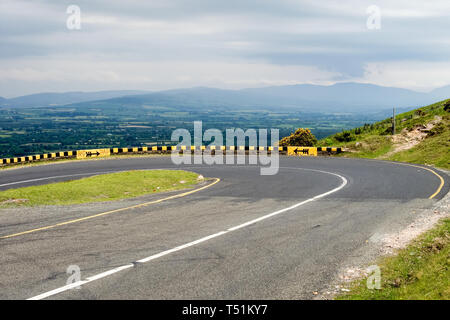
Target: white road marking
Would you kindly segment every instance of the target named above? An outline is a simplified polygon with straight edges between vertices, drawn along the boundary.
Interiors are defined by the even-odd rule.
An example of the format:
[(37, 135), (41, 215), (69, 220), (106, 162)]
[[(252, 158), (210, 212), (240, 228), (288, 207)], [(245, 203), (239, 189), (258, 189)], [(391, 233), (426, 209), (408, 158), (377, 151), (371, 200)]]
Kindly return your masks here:
[(82, 285), (105, 277), (121, 271), (130, 268), (134, 267), (134, 265), (132, 264), (126, 264), (128, 265), (121, 266), (105, 272), (89, 277), (85, 280), (81, 280), (56, 289), (52, 290), (31, 298), (27, 299), (28, 300), (40, 300), (63, 292), (71, 289), (76, 288)]
[(347, 184), (347, 181), (345, 177), (335, 174), (336, 176), (340, 177), (343, 181), (343, 183), (338, 187), (325, 193), (318, 195), (314, 197), (288, 207), (274, 212), (255, 219), (234, 227), (228, 229), (227, 231), (234, 231), (239, 229), (266, 219), (271, 217), (285, 212), (296, 208), (300, 206), (326, 196), (335, 192), (336, 192), (342, 188)]
[(0, 184), (0, 187), (14, 185), (27, 183), (32, 182), (47, 180), (62, 178), (72, 177), (79, 176), (97, 175), (101, 174), (114, 173), (119, 171), (107, 171), (105, 172), (95, 172), (91, 173), (75, 174), (67, 175), (55, 176), (40, 178), (33, 179), (20, 181), (12, 182), (10, 183)]
[(228, 231), (220, 231), (220, 232), (210, 235), (194, 241), (188, 243), (159, 253), (139, 260), (136, 262), (141, 263), (145, 263), (156, 259), (169, 254), (195, 245), (206, 241), (215, 238), (224, 234), (228, 233)]
[[(139, 263), (145, 263), (157, 259), (161, 257), (196, 245), (248, 226), (267, 219), (293, 209), (331, 194), (340, 190), (347, 185), (347, 179), (339, 174), (325, 171), (310, 169), (298, 168), (294, 168), (330, 174), (339, 177), (343, 182), (337, 187), (329, 191), (316, 196), (283, 209), (279, 210), (228, 229), (224, 231), (221, 231), (199, 239), (173, 248), (136, 261)], [(111, 275), (130, 268), (134, 267), (134, 264), (127, 264), (96, 275), (89, 277), (85, 280), (78, 281), (74, 283), (49, 291), (27, 299), (28, 300), (41, 300), (49, 297), (83, 285), (88, 283)]]

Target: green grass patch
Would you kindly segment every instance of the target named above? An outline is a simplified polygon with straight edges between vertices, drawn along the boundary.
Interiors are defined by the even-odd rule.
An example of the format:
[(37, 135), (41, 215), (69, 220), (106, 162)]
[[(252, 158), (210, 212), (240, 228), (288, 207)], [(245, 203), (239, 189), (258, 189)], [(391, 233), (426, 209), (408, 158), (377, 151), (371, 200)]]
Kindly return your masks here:
[(381, 270), (381, 289), (368, 289), (366, 285), (366, 279), (355, 282), (349, 293), (338, 296), (337, 300), (450, 300), (450, 219), (444, 219), (438, 226), (421, 236), (406, 248), (400, 251), (398, 255), (382, 259), (378, 264)]
[(370, 136), (361, 141), (357, 145), (357, 142), (351, 143), (348, 148), (355, 150), (355, 152), (344, 153), (340, 155), (348, 157), (361, 158), (377, 158), (389, 152), (392, 148), (392, 142), (390, 137), (384, 136)]
[(100, 175), (81, 179), (44, 185), (13, 189), (0, 192), (0, 207), (32, 206), (43, 205), (65, 205), (95, 202), (112, 201), (122, 199), (135, 197), (158, 192), (178, 190), (191, 187), (198, 182), (198, 174), (191, 172), (176, 170), (144, 170), (140, 171), (131, 171)]
[(428, 137), (416, 146), (408, 150), (396, 153), (389, 158), (390, 160), (407, 162), (430, 165), (447, 169), (450, 169), (450, 121), (444, 120), (439, 128), (444, 128), (439, 133)]

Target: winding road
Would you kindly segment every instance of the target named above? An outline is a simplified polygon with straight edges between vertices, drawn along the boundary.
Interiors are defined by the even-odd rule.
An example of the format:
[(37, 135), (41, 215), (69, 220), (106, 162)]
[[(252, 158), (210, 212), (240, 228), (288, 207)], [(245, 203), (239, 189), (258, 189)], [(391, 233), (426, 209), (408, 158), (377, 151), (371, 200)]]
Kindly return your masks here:
[[(333, 281), (342, 267), (371, 260), (376, 256), (377, 235), (394, 232), (409, 224), (418, 210), (431, 207), (449, 191), (449, 178), (445, 173), (419, 166), (383, 161), (321, 157), (310, 158), (280, 157), (280, 169), (277, 175), (261, 177), (259, 167), (254, 165), (173, 165), (168, 157), (144, 157), (85, 161), (72, 161), (0, 171), (0, 190), (81, 178), (98, 174), (128, 170), (161, 169), (169, 168), (191, 170), (212, 179), (193, 190), (151, 195), (124, 201), (68, 206), (10, 209), (0, 209), (0, 299), (309, 299), (314, 298), (313, 292), (325, 290)], [(70, 283), (67, 271), (70, 265), (80, 267), (80, 282)]]

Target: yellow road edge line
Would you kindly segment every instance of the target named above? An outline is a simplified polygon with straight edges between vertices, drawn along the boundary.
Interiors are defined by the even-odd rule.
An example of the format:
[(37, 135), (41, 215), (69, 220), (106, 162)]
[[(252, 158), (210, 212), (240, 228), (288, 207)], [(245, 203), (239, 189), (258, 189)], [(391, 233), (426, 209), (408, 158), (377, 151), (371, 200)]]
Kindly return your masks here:
[(433, 170), (425, 167), (409, 164), (401, 163), (405, 165), (406, 165), (423, 169), (427, 170), (430, 172), (431, 172), (439, 178), (441, 182), (438, 188), (429, 198), (430, 199), (434, 198), (435, 196), (439, 194), (442, 189), (444, 185), (445, 181), (443, 178), (443, 177)]
[(17, 233), (3, 236), (0, 236), (0, 239), (5, 239), (36, 232), (50, 229), (54, 228), (87, 220), (119, 212), (137, 208), (146, 206), (177, 198), (183, 197), (200, 191), (210, 187), (216, 184), (220, 181), (220, 178), (213, 178), (216, 180), (212, 183), (207, 185), (200, 188), (179, 194), (156, 200), (128, 207), (122, 208), (117, 209), (101, 213), (85, 217), (71, 220), (44, 227), (38, 228)]
[(442, 176), (438, 174), (438, 173), (431, 169), (426, 167), (412, 164), (394, 161), (388, 160), (368, 159), (366, 159), (364, 160), (381, 161), (387, 162), (398, 165), (402, 165), (414, 167), (421, 169), (424, 169), (432, 173), (437, 176), (440, 180), (440, 184), (437, 190), (431, 195), (430, 195), (428, 199), (431, 199), (438, 195), (442, 189), (445, 183), (445, 181)]
[(440, 180), (440, 184), (437, 190), (431, 195), (430, 195), (428, 199), (431, 199), (438, 195), (442, 189), (445, 183), (445, 181), (442, 176), (438, 174), (438, 173), (431, 169), (426, 167), (407, 163), (397, 161), (389, 160), (376, 159), (366, 158), (346, 158), (349, 159), (356, 159), (368, 161), (379, 162), (385, 162), (397, 165), (402, 165), (414, 167), (421, 169), (424, 169), (432, 173), (437, 176)]

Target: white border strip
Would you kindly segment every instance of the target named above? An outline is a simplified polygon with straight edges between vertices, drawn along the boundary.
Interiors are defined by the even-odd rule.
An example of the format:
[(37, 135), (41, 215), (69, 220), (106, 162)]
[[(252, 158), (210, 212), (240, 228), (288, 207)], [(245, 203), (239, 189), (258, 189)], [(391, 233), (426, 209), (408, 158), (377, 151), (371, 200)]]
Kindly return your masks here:
[[(316, 196), (288, 207), (249, 221), (241, 224), (199, 239), (173, 248), (150, 256), (136, 261), (138, 263), (146, 263), (164, 256), (196, 245), (226, 234), (248, 226), (288, 211), (336, 192), (343, 188), (347, 185), (347, 179), (344, 177), (338, 174), (325, 171), (310, 169), (303, 169), (305, 170), (319, 172), (333, 175), (339, 177), (343, 182), (337, 187), (329, 191)], [(130, 268), (134, 267), (134, 264), (127, 264), (96, 275), (89, 277), (84, 280), (78, 281), (67, 285), (41, 294), (27, 299), (28, 300), (41, 300), (49, 297), (100, 279)]]

